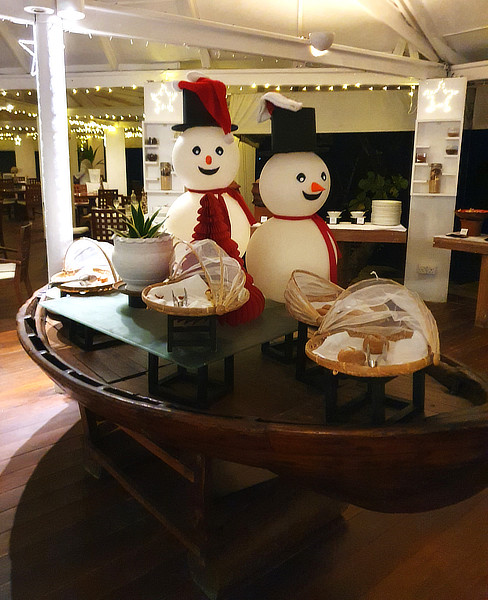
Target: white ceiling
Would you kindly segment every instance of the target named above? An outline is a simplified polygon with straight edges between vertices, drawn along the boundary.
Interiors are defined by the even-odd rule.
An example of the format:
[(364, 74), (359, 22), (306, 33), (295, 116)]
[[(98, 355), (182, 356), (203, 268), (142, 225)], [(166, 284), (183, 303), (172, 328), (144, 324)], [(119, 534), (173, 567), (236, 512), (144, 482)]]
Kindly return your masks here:
[[(443, 64), (458, 67), (467, 63), (479, 63), (477, 67), (488, 66), (488, 0), (324, 0), (85, 0), (86, 19), (65, 26), (72, 31), (66, 34), (66, 61), (68, 74), (92, 74), (100, 72), (155, 71), (170, 68), (232, 68), (236, 69), (330, 67), (416, 77), (443, 75)], [(23, 12), (23, 0), (0, 0), (0, 17), (6, 18), (0, 25), (0, 81), (10, 82), (13, 77), (29, 73), (30, 58), (17, 44), (17, 39), (32, 37), (31, 28), (21, 24), (32, 22), (32, 16)], [(329, 53), (322, 57), (312, 57), (305, 39), (311, 31), (334, 31), (334, 43)]]
[[(73, 113), (87, 114), (105, 109), (112, 114), (142, 113), (142, 90), (131, 88), (172, 73), (177, 77), (182, 70), (193, 69), (226, 70), (221, 79), (230, 85), (250, 84), (327, 85), (360, 80), (366, 84), (411, 83), (425, 78), (459, 74), (475, 80), (488, 79), (488, 0), (85, 0), (85, 20), (65, 24), (65, 36), (68, 103)], [(32, 111), (36, 104), (35, 95), (35, 79), (30, 76), (31, 58), (18, 44), (18, 39), (32, 39), (33, 16), (23, 12), (23, 0), (0, 0), (0, 90), (9, 90), (6, 100), (15, 98), (17, 107)], [(334, 42), (328, 53), (319, 57), (312, 56), (307, 39), (311, 31), (334, 31)], [(83, 93), (73, 95), (72, 88), (79, 88)], [(94, 90), (96, 85), (104, 86), (99, 93)]]

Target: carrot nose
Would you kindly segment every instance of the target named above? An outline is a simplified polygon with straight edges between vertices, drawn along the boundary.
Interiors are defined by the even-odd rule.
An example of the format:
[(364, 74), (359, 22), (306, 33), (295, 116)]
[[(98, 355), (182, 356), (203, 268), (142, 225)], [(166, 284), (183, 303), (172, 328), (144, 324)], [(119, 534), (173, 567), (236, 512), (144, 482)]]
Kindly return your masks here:
[(311, 185), (311, 191), (315, 193), (316, 192), (320, 192), (324, 190), (325, 188), (319, 184), (315, 182), (314, 181)]
[(209, 155), (207, 155), (205, 160), (207, 165), (210, 165), (212, 162), (212, 157)]

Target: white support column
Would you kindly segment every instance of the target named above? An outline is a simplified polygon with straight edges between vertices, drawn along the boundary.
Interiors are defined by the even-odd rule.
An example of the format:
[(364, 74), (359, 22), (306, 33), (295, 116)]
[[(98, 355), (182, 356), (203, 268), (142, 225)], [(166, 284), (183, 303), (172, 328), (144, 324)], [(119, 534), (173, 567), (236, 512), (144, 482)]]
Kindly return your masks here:
[(125, 133), (123, 127), (114, 127), (106, 131), (105, 136), (106, 160), (106, 176), (109, 187), (118, 189), (121, 194), (127, 195), (128, 192), (127, 187), (126, 164), (125, 143)]
[(39, 145), (43, 200), (44, 220), (47, 250), (48, 271), (49, 277), (62, 269), (64, 256), (67, 248), (73, 239), (73, 232), (69, 153), (64, 48), (62, 21), (58, 16), (37, 15), (34, 27), (34, 36), (37, 59), (37, 78)]

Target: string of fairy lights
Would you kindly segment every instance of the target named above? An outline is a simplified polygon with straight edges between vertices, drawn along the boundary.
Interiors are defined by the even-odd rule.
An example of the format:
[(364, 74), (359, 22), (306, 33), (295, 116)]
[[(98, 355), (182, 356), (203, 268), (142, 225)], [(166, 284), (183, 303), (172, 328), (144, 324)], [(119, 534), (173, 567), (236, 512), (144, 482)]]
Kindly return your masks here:
[[(117, 115), (112, 113), (96, 111), (88, 116), (76, 114), (68, 119), (71, 132), (75, 134), (82, 148), (92, 139), (103, 139), (107, 132), (114, 131), (116, 126), (123, 127), (125, 138), (142, 138), (142, 122), (146, 116), (130, 113)], [(406, 91), (412, 102), (418, 84), (386, 85), (370, 85), (357, 82), (353, 84), (348, 83), (332, 85), (286, 85), (258, 84), (254, 82), (248, 85), (241, 85), (227, 86), (228, 94), (237, 93), (261, 93), (266, 91), (289, 92), (323, 92), (380, 91)], [(13, 140), (16, 145), (21, 145), (22, 136), (38, 138), (37, 126), (5, 124), (0, 126), (0, 141)], [(99, 86), (80, 88), (69, 88), (68, 93), (74, 96), (81, 94), (114, 93), (114, 90), (137, 90), (142, 88), (134, 84), (117, 88)], [(15, 105), (15, 100), (10, 100), (4, 106), (0, 106), (0, 112), (5, 111), (17, 117), (37, 118), (37, 112)], [(14, 96), (19, 99), (22, 92), (0, 90), (0, 96)], [(33, 96), (33, 91), (27, 90), (23, 95)]]

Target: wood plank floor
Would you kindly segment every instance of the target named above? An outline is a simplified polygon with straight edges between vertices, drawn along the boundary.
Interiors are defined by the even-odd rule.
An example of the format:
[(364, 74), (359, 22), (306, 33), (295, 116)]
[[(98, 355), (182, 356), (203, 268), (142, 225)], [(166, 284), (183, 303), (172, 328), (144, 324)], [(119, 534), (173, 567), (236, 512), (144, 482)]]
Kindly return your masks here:
[[(14, 329), (15, 299), (0, 297), (0, 559), (0, 600), (204, 600), (202, 592), (194, 585), (188, 571), (184, 549), (109, 477), (97, 480), (87, 475), (82, 466), (81, 432), (77, 407), (67, 396), (56, 391), (52, 383), (20, 348)], [(231, 600), (488, 600), (488, 489), (470, 499), (445, 509), (414, 515), (385, 515), (350, 506), (345, 513), (343, 527), (318, 537), (314, 544), (251, 586), (234, 594)], [(446, 305), (431, 306), (441, 329), (441, 351), (480, 372), (488, 374), (488, 331), (473, 327), (474, 300), (453, 296)], [(42, 284), (42, 263), (32, 283)]]

